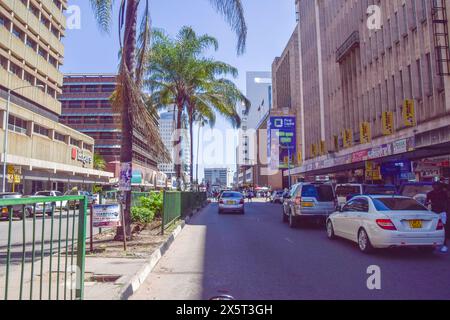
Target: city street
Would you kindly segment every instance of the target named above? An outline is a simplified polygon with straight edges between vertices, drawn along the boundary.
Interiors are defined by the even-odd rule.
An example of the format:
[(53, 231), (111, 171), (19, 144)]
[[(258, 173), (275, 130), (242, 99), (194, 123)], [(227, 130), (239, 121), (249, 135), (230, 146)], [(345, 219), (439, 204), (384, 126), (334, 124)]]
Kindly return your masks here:
[[(133, 298), (138, 299), (208, 299), (219, 294), (229, 294), (238, 299), (416, 299), (450, 299), (450, 256), (438, 253), (428, 254), (412, 249), (400, 249), (381, 251), (368, 255), (361, 253), (355, 244), (344, 240), (329, 241), (323, 228), (309, 227), (302, 229), (291, 229), (281, 221), (281, 205), (256, 202), (247, 205), (245, 215), (217, 214), (217, 204), (213, 203), (191, 220)], [(368, 290), (367, 285), (367, 268), (373, 264), (381, 268), (381, 290)]]

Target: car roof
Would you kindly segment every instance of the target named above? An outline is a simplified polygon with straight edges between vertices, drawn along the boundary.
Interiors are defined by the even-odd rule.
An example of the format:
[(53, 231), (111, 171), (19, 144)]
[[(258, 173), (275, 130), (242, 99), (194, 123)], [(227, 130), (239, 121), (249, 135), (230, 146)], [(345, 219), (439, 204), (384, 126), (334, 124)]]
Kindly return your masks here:
[(364, 184), (358, 183), (342, 183), (340, 184), (335, 185), (337, 186), (361, 186)]
[(404, 196), (396, 195), (380, 195), (362, 194), (364, 195), (359, 195), (355, 196), (350, 200), (353, 200), (359, 198), (369, 198), (373, 200), (374, 199), (393, 199), (391, 198), (398, 199), (411, 199), (413, 198)]

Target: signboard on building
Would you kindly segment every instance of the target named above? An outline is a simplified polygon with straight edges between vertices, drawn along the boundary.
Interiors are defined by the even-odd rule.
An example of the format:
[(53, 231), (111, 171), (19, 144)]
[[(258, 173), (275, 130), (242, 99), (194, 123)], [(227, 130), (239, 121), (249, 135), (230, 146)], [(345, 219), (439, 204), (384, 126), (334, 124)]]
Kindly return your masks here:
[(342, 132), (343, 138), (343, 142), (344, 148), (347, 148), (352, 147), (353, 143), (353, 133), (352, 129), (344, 129), (343, 134)]
[(416, 122), (415, 109), (414, 100), (410, 99), (406, 99), (408, 100), (405, 100), (403, 106), (402, 113), (404, 124), (405, 126), (410, 127), (416, 126)]
[(365, 166), (365, 176), (366, 180), (371, 181), (377, 181), (382, 180), (381, 171), (381, 167), (379, 164), (372, 161), (366, 161)]
[(108, 204), (106, 205), (93, 205), (92, 209), (93, 211), (93, 227), (102, 228), (112, 228), (121, 226), (120, 211), (120, 204)]
[(268, 156), (271, 169), (287, 168), (287, 163), (284, 161), (291, 156), (291, 159), (294, 158), (297, 152), (296, 139), (296, 118), (292, 116), (270, 116), (267, 123), (268, 133)]
[(383, 112), (382, 115), (382, 131), (383, 135), (392, 135), (394, 132), (394, 113), (389, 111), (390, 112)]
[(369, 122), (362, 122), (360, 125), (360, 143), (363, 144), (370, 143), (372, 138), (371, 131), (371, 127)]

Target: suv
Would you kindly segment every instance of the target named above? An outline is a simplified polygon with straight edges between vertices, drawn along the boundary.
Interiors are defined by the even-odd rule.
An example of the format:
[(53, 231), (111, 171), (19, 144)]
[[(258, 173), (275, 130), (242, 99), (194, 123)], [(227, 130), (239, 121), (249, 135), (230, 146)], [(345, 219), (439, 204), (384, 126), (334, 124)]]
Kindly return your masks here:
[(426, 199), (428, 192), (432, 191), (433, 190), (432, 186), (434, 182), (408, 182), (402, 184), (399, 189), (399, 195), (404, 196), (411, 197), (413, 198), (422, 204), (425, 205)]
[(329, 215), (335, 211), (337, 204), (334, 189), (332, 184), (324, 183), (298, 183), (292, 187), (289, 194), (283, 204), (283, 222), (289, 222), (289, 226), (293, 228), (297, 226), (298, 222), (309, 221), (314, 221), (318, 223), (324, 223)]
[(346, 203), (349, 199), (349, 198), (354, 196), (363, 194), (363, 186), (362, 184), (354, 183), (347, 183), (345, 184), (337, 184), (335, 188), (335, 192), (337, 199), (338, 205), (342, 205)]

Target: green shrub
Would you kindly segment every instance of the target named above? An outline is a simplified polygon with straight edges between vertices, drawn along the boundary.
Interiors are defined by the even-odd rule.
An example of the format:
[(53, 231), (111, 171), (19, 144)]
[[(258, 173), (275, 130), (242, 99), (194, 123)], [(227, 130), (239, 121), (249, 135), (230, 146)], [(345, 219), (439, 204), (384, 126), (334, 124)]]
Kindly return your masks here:
[(144, 224), (151, 223), (156, 216), (161, 216), (163, 208), (163, 192), (158, 192), (156, 193), (152, 193), (147, 197), (139, 197), (139, 206), (132, 207), (132, 218), (133, 222), (144, 223)]

